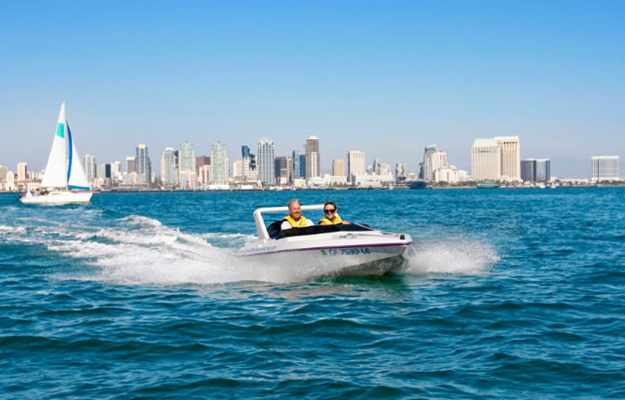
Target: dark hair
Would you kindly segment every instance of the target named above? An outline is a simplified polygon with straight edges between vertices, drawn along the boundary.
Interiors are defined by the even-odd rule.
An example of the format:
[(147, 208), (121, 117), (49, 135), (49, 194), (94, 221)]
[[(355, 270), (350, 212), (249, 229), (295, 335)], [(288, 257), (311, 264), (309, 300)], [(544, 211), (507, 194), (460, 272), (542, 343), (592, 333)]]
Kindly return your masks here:
[(335, 210), (337, 210), (337, 207), (335, 203), (331, 201), (329, 201), (325, 203), (324, 206), (324, 210), (327, 205), (331, 205), (334, 206)]

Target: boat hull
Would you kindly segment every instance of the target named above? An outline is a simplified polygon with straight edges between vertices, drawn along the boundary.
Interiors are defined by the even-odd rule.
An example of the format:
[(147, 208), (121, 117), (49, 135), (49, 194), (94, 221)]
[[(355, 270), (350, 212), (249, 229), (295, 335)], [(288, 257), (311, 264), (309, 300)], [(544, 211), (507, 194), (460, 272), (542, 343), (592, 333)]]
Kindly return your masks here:
[(391, 235), (372, 232), (359, 234), (353, 233), (334, 233), (288, 238), (277, 240), (267, 240), (252, 242), (240, 250), (237, 254), (260, 264), (279, 265), (291, 265), (299, 270), (306, 271), (309, 277), (336, 277), (340, 276), (361, 277), (378, 277), (402, 267), (405, 261), (403, 254), (413, 241), (406, 235)]
[(92, 192), (76, 192), (54, 191), (45, 195), (31, 196), (24, 196), (19, 199), (24, 204), (34, 204), (53, 205), (76, 204), (88, 203), (92, 196)]

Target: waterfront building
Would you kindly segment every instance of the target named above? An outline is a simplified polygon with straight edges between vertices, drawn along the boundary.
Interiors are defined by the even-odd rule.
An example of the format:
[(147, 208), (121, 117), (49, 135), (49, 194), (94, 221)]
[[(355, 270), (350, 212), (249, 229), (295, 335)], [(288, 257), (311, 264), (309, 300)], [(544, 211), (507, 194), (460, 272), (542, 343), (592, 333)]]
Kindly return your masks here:
[(396, 164), (395, 173), (396, 179), (398, 182), (402, 182), (406, 180), (406, 168), (404, 163), (398, 163)]
[(522, 181), (527, 182), (536, 182), (536, 159), (525, 159), (521, 161), (521, 177)]
[(361, 151), (355, 150), (350, 150), (347, 155), (347, 169), (348, 179), (352, 184), (354, 183), (353, 176), (358, 175), (366, 175), (366, 170), (365, 153)]
[(129, 174), (135, 172), (136, 172), (136, 157), (126, 157), (126, 172)]
[(122, 178), (121, 169), (121, 164), (119, 161), (115, 161), (110, 164), (111, 172), (111, 180), (112, 180), (114, 184), (116, 184), (120, 182)]
[(86, 154), (83, 159), (85, 170), (87, 176), (88, 182), (94, 181), (92, 180), (96, 177), (96, 160), (94, 155)]
[(499, 179), (510, 181), (521, 181), (520, 166), (520, 140), (518, 136), (503, 136), (494, 138), (497, 142), (501, 156), (500, 159), (501, 164), (500, 169), (500, 175)]
[(479, 181), (490, 180), (494, 181), (500, 179), (501, 159), (501, 154), (498, 142), (494, 139), (488, 138), (486, 139), (475, 139), (471, 151), (471, 174), (474, 180)]
[(332, 163), (332, 176), (338, 177), (342, 176), (343, 177), (347, 176), (346, 175), (345, 160), (341, 159), (334, 159)]
[(291, 157), (275, 157), (275, 164), (274, 168), (275, 172), (275, 180), (276, 184), (280, 185), (284, 185), (292, 183), (293, 179), (292, 174), (292, 162)]
[(17, 183), (24, 183), (27, 181), (28, 177), (28, 170), (27, 163), (25, 162), (21, 162), (17, 164)]
[(310, 135), (307, 139), (305, 144), (306, 166), (306, 173), (305, 177), (308, 179), (321, 176), (320, 171), (320, 163), (319, 142), (319, 138), (315, 135)]
[(218, 141), (213, 144), (211, 152), (211, 176), (210, 183), (217, 185), (227, 185), (229, 182), (229, 169), (228, 171), (229, 164), (226, 150), (225, 146), (222, 142)]
[(8, 172), (9, 172), (8, 167), (0, 165), (0, 182), (2, 182), (6, 183), (7, 176)]
[(535, 178), (536, 182), (548, 182), (551, 180), (550, 163), (550, 159), (536, 159), (535, 162)]
[(211, 170), (211, 165), (203, 165), (199, 167), (198, 174), (198, 183), (204, 187), (205, 187), (210, 184)]
[(274, 143), (269, 137), (264, 137), (259, 141), (258, 148), (258, 162), (259, 178), (263, 185), (275, 185), (275, 160)]
[(591, 158), (592, 164), (592, 175), (591, 182), (612, 181), (619, 181), (621, 180), (619, 168), (619, 156), (594, 156)]
[(179, 181), (178, 160), (178, 152), (171, 147), (167, 147), (161, 154), (161, 183), (165, 186), (173, 187), (178, 185)]
[(305, 178), (306, 174), (306, 156), (298, 151), (294, 150), (292, 153), (293, 173), (293, 179)]
[(148, 147), (144, 144), (139, 144), (136, 150), (136, 156), (135, 165), (137, 176), (137, 185), (149, 186), (151, 179), (152, 173), (151, 162), (149, 156)]
[(196, 158), (192, 143), (185, 141), (180, 146), (178, 154), (178, 160), (179, 182), (180, 188), (185, 189), (196, 189)]
[(109, 179), (111, 178), (111, 165), (107, 163), (103, 163), (105, 164), (98, 164), (96, 167), (96, 171), (97, 169), (96, 175), (98, 178)]
[(254, 181), (258, 181), (258, 174), (256, 162), (256, 156), (251, 153), (250, 149), (247, 145), (243, 145), (241, 149), (242, 158), (240, 175), (235, 175), (236, 179), (243, 182)]
[(440, 168), (447, 167), (447, 156), (446, 152), (437, 149), (437, 146), (434, 144), (425, 148), (423, 159), (422, 168), (422, 178), (426, 181), (431, 181), (435, 180), (434, 175), (436, 169)]

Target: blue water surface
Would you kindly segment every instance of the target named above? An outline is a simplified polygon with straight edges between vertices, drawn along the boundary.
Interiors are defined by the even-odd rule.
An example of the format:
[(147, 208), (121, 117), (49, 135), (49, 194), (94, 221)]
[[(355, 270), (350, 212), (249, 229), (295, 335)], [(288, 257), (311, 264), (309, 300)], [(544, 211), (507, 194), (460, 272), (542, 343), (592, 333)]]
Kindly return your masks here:
[[(0, 194), (0, 398), (65, 399), (201, 399), (205, 398), (408, 399), (565, 399), (625, 398), (625, 190), (621, 188), (266, 192), (95, 194), (89, 205), (50, 207), (21, 205), (14, 194)], [(416, 242), (404, 271), (377, 279), (310, 278), (295, 259), (288, 265), (257, 265), (239, 260), (233, 253), (256, 236), (252, 213), (256, 207), (283, 205), (293, 196), (308, 205), (334, 199), (343, 219), (365, 223), (386, 231), (410, 234)], [(322, 216), (310, 211), (307, 216), (317, 220)]]

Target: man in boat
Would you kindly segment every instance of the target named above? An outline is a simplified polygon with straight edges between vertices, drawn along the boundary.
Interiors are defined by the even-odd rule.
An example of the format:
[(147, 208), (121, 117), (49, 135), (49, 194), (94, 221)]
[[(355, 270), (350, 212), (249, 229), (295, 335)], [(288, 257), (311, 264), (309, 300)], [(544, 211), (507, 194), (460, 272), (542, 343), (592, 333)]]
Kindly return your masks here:
[(329, 201), (324, 204), (324, 211), (325, 217), (318, 221), (318, 225), (331, 225), (346, 224), (350, 223), (346, 221), (343, 221), (337, 212), (337, 208), (335, 203)]
[(289, 215), (284, 218), (281, 226), (281, 230), (296, 228), (300, 228), (309, 226), (313, 226), (314, 224), (311, 220), (307, 219), (301, 215), (301, 203), (296, 199), (291, 199), (287, 204), (289, 211)]

